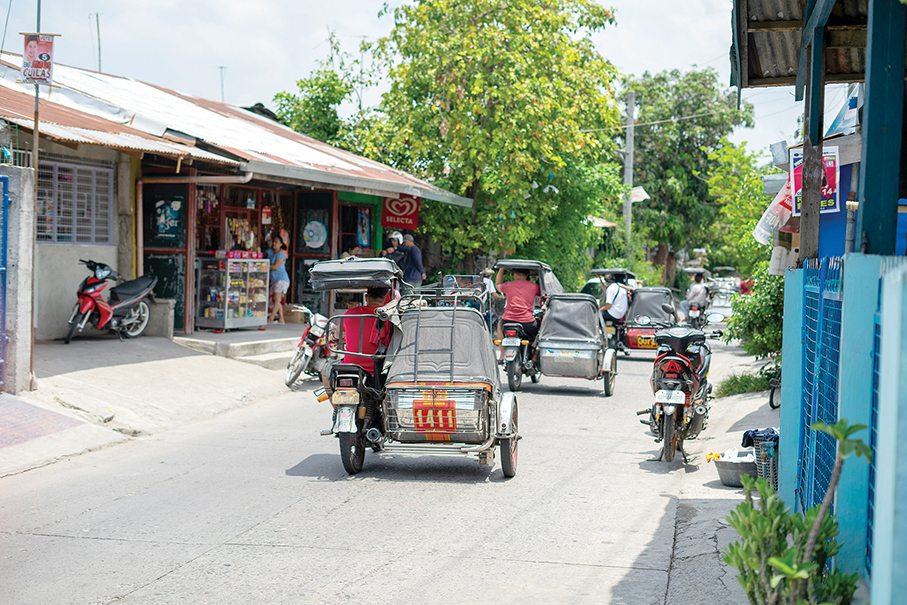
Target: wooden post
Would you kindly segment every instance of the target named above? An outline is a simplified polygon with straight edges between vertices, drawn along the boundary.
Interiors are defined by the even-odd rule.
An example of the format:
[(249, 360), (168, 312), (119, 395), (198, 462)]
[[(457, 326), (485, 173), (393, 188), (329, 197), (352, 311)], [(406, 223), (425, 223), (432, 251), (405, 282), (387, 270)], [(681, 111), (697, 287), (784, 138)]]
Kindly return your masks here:
[(895, 253), (898, 201), (898, 188), (901, 158), (905, 68), (905, 27), (907, 23), (907, 8), (898, 0), (871, 0), (869, 5), (866, 71), (866, 97), (864, 106), (863, 139), (860, 178), (860, 202), (857, 216), (855, 248), (863, 253), (889, 255)]

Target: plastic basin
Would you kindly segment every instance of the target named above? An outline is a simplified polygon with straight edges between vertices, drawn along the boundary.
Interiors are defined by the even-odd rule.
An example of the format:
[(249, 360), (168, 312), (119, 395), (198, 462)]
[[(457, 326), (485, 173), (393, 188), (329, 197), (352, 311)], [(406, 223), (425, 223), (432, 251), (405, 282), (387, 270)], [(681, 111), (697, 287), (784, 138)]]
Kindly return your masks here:
[(719, 476), (721, 483), (726, 486), (733, 487), (742, 487), (741, 475), (749, 475), (754, 478), (758, 477), (756, 462), (741, 462), (714, 460)]

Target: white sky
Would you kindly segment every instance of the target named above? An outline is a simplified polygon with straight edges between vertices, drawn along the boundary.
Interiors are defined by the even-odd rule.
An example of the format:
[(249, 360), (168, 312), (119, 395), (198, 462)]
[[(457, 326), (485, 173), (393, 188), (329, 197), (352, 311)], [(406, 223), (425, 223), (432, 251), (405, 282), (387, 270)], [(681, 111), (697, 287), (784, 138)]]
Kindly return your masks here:
[[(229, 104), (248, 105), (260, 102), (273, 109), (272, 97), (280, 91), (296, 91), (295, 82), (306, 75), (328, 54), (327, 33), (332, 29), (339, 36), (344, 50), (357, 55), (360, 41), (388, 34), (392, 24), (390, 16), (378, 17), (382, 0), (61, 0), (42, 0), (41, 32), (61, 34), (55, 49), (56, 62), (97, 70), (97, 39), (93, 13), (100, 13), (101, 57), (103, 72), (134, 78), (201, 97), (221, 100), (220, 66), (224, 66), (224, 98)], [(594, 36), (599, 51), (623, 72), (639, 75), (645, 72), (710, 66), (718, 71), (722, 83), (728, 83), (731, 36), (731, 0), (600, 0), (603, 5), (616, 7), (617, 24)], [(748, 141), (748, 148), (767, 156), (767, 145), (792, 136), (803, 105), (794, 101), (792, 87), (745, 90), (743, 96), (755, 105), (756, 128), (737, 130), (732, 137), (735, 142)], [(12, 0), (3, 50), (22, 53), (22, 32), (33, 32), (36, 25), (38, 0)], [(844, 101), (847, 86), (828, 86), (826, 125)], [(11, 0), (0, 0), (0, 17), (5, 18)], [(402, 0), (389, 0), (393, 7)]]

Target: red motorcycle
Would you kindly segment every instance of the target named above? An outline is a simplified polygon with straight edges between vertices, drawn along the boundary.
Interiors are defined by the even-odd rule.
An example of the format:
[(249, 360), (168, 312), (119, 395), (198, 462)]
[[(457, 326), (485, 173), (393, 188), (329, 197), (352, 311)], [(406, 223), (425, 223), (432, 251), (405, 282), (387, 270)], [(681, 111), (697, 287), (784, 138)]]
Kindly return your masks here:
[(69, 344), (76, 331), (81, 332), (90, 320), (94, 328), (114, 330), (122, 341), (124, 337), (133, 338), (140, 336), (147, 326), (150, 316), (150, 308), (145, 298), (154, 301), (153, 289), (157, 282), (157, 277), (153, 275), (145, 275), (133, 280), (124, 282), (110, 289), (108, 301), (103, 299), (102, 292), (106, 288), (108, 280), (118, 280), (122, 277), (108, 265), (89, 260), (79, 260), (93, 273), (81, 283), (77, 292), (78, 300), (69, 319), (69, 330), (64, 343)]
[(299, 342), (293, 358), (289, 361), (285, 378), (285, 383), (288, 387), (292, 387), (303, 372), (311, 376), (319, 376), (328, 358), (335, 357), (327, 350), (325, 330), (328, 324), (328, 318), (318, 313), (314, 313), (306, 307), (301, 305), (287, 305), (295, 312), (302, 312), (307, 314), (307, 323)]

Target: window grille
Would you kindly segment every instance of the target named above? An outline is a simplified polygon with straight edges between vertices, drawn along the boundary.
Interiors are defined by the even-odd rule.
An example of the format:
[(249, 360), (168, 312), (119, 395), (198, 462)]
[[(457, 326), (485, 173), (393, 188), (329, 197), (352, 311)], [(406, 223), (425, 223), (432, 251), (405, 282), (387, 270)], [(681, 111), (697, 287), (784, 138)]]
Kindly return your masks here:
[(106, 162), (83, 162), (49, 154), (39, 156), (38, 183), (37, 241), (42, 243), (114, 245), (112, 222), (115, 201), (114, 176), (114, 165)]

